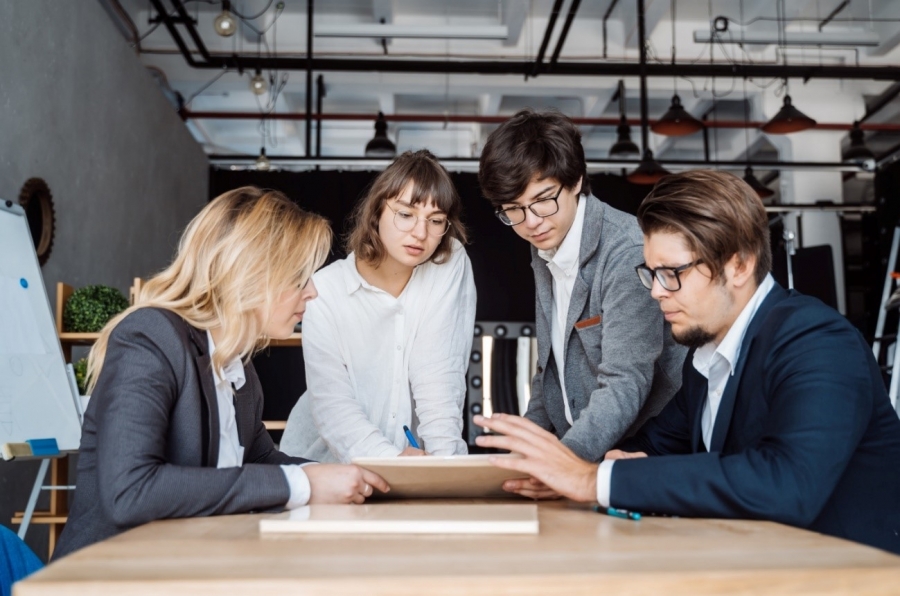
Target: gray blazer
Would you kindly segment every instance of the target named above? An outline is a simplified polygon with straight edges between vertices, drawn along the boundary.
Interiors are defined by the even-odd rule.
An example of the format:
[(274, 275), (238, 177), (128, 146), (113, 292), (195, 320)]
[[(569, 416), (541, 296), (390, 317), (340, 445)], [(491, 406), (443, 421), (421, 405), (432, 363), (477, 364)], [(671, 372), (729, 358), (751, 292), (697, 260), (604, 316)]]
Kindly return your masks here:
[(243, 466), (217, 469), (219, 442), (219, 420), (215, 387), (205, 332), (191, 327), (176, 314), (163, 309), (141, 308), (123, 319), (111, 333), (103, 369), (85, 414), (73, 506), (53, 558), (59, 558), (78, 549), (144, 523), (159, 519), (216, 515), (279, 508), (289, 499), (290, 489), (283, 471), (275, 464), (302, 463), (308, 460), (293, 458), (277, 451), (261, 420), (263, 403), (261, 386), (252, 364), (245, 365), (246, 384), (235, 394), (236, 421), (240, 443), (245, 448)]
[(622, 438), (634, 433), (644, 422), (658, 413), (680, 387), (682, 366), (687, 350), (675, 343), (658, 305), (640, 281), (633, 267), (643, 263), (643, 237), (635, 217), (615, 209), (592, 196), (583, 196), (579, 199), (587, 201), (581, 243), (578, 275), (573, 290), (566, 323), (565, 348), (565, 384), (574, 424), (567, 423), (555, 357), (551, 357), (551, 322), (553, 318), (552, 277), (546, 263), (532, 246), (532, 266), (535, 271), (538, 354), (537, 371), (532, 384), (532, 396), (525, 416), (547, 430), (551, 430), (579, 456), (590, 461), (597, 461)]

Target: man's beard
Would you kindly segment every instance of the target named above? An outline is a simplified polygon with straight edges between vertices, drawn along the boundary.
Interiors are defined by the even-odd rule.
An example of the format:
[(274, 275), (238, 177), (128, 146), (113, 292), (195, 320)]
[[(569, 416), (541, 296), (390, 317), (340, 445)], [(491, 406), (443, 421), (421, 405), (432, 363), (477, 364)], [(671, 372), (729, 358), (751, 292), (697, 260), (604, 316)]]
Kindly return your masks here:
[(673, 329), (673, 338), (676, 342), (689, 348), (698, 348), (711, 342), (715, 339), (714, 335), (698, 326), (695, 326), (688, 329), (682, 334), (676, 334)]

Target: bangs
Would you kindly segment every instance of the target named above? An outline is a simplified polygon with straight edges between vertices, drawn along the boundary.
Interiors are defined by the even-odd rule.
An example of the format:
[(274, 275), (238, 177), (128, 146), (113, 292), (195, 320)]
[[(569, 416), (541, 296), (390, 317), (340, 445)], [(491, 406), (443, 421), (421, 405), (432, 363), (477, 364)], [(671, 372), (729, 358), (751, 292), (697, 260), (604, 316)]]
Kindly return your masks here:
[(408, 177), (397, 177), (394, 181), (387, 193), (384, 200), (398, 198), (411, 184), (410, 204), (416, 206), (431, 202), (446, 215), (452, 213), (460, 207), (456, 191), (446, 172), (438, 169), (441, 165), (424, 163), (413, 164), (408, 173)]

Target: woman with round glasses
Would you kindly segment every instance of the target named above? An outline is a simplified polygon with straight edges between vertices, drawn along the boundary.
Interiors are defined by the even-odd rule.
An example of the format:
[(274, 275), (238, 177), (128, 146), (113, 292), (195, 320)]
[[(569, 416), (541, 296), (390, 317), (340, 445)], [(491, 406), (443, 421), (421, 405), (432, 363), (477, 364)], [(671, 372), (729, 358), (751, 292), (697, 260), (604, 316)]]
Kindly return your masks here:
[[(463, 245), (467, 237), (460, 219), (461, 203), (449, 175), (429, 151), (404, 152), (378, 176), (353, 213), (346, 243), (349, 256), (322, 269), (313, 277), (321, 299), (310, 303), (303, 323), (304, 355), (308, 388), (291, 412), (280, 446), (287, 453), (321, 461), (349, 461), (353, 458), (424, 454), (451, 455), (468, 452), (462, 437), (462, 415), (466, 386), (465, 378), (472, 341), (476, 298), (471, 266)], [(411, 445), (403, 427), (411, 427), (419, 448)]]

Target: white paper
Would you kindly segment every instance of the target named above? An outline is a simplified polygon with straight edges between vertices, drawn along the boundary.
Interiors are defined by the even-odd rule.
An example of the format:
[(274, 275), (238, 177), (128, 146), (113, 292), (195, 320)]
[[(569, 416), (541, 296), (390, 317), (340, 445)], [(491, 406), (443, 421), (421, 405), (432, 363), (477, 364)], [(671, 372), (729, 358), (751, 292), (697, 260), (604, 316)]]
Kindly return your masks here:
[(27, 288), (22, 285), (20, 279), (0, 275), (0, 355), (45, 355), (47, 351), (40, 337), (39, 329), (34, 313), (35, 301), (46, 300), (41, 290), (41, 283), (29, 283)]

